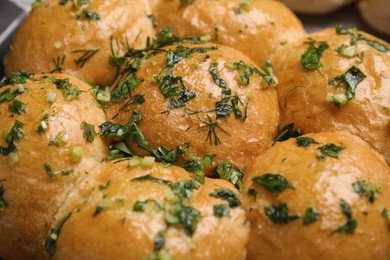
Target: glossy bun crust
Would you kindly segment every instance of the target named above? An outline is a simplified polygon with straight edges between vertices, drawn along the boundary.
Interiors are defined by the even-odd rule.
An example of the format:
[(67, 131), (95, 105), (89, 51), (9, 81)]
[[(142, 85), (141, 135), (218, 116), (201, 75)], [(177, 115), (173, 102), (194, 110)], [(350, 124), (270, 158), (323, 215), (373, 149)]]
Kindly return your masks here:
[[(147, 166), (142, 165), (130, 167), (128, 160), (106, 164), (100, 176), (101, 184), (99, 189), (95, 188), (85, 202), (71, 216), (62, 227), (54, 259), (161, 259), (168, 255), (175, 259), (245, 259), (249, 232), (249, 224), (246, 220), (245, 211), (239, 206), (229, 207), (228, 202), (222, 199), (209, 195), (217, 189), (225, 189), (240, 196), (233, 186), (226, 181), (206, 178), (205, 183), (201, 184), (194, 182), (186, 171), (178, 167), (164, 165), (157, 163)], [(213, 205), (222, 205), (229, 211), (227, 216), (216, 217), (213, 212)], [(174, 207), (179, 207), (186, 221), (174, 224), (176, 217)], [(172, 186), (180, 183), (184, 184), (179, 193), (175, 193)], [(153, 178), (151, 180), (135, 180), (145, 176)], [(137, 202), (144, 205), (136, 210)], [(158, 243), (159, 252), (155, 249)], [(195, 217), (197, 210), (199, 218)], [(100, 212), (96, 213), (100, 206)]]
[[(304, 138), (311, 138), (318, 143), (309, 142), (307, 146), (299, 146), (295, 137), (277, 144), (256, 159), (248, 169), (244, 177), (243, 207), (247, 210), (251, 226), (251, 232), (248, 249), (248, 259), (388, 259), (390, 255), (389, 221), (390, 193), (390, 180), (389, 169), (382, 157), (359, 138), (344, 132), (306, 134)], [(338, 159), (322, 152), (318, 148), (330, 143), (343, 148), (336, 154)], [(247, 193), (251, 188), (257, 191), (256, 199)], [(280, 175), (272, 179), (264, 177), (267, 173)]]
[[(108, 120), (112, 120), (116, 123), (125, 124), (130, 121), (133, 110), (139, 110), (143, 119), (136, 123), (147, 141), (155, 149), (162, 145), (169, 149), (173, 149), (179, 146), (188, 147), (187, 155), (201, 157), (207, 154), (216, 154), (215, 161), (227, 160), (240, 168), (245, 166), (256, 156), (270, 147), (276, 134), (279, 121), (279, 112), (275, 87), (271, 86), (257, 73), (247, 76), (248, 84), (242, 84), (241, 73), (233, 64), (242, 61), (241, 65), (259, 70), (248, 57), (232, 48), (214, 44), (197, 45), (193, 44), (184, 45), (172, 45), (142, 61), (140, 67), (136, 73), (136, 79), (143, 79), (142, 83), (131, 91), (133, 96), (143, 95), (145, 102), (138, 105), (129, 97), (119, 103), (112, 102), (107, 108), (106, 112)], [(172, 88), (176, 86), (183, 87), (179, 81), (172, 83), (176, 77), (181, 77), (182, 82), (187, 90), (192, 92), (196, 95), (186, 102), (182, 102), (182, 106), (170, 110), (168, 107), (173, 98), (180, 99), (180, 93), (165, 98), (160, 88)], [(242, 114), (242, 118), (236, 118), (234, 109), (230, 107), (230, 113), (222, 112), (226, 117), (216, 118), (216, 104), (222, 100), (222, 92), (224, 88), (231, 90), (230, 96), (222, 103), (232, 107), (232, 100), (236, 95), (238, 102), (238, 107)], [(111, 90), (114, 94), (132, 74), (125, 72), (114, 84)], [(167, 60), (180, 55), (184, 55), (172, 67), (167, 66)], [(135, 144), (130, 142), (131, 149), (139, 155), (149, 154), (137, 148)], [(222, 80), (226, 86), (221, 88)], [(185, 57), (188, 52), (195, 52)], [(130, 60), (129, 64), (136, 63)], [(247, 115), (246, 119), (241, 119)]]
[(279, 0), (284, 3), (295, 12), (311, 14), (322, 14), (329, 13), (338, 9), (345, 5), (349, 4), (357, 0)]
[[(368, 34), (343, 28), (339, 30), (347, 34), (337, 34), (334, 29), (329, 29), (308, 35), (308, 38), (299, 43), (288, 45), (274, 56), (275, 72), (279, 80), (278, 91), (279, 101), (282, 117), (282, 125), (286, 125), (292, 122), (305, 133), (340, 130), (358, 135), (386, 157), (387, 163), (390, 163), (390, 133), (389, 128), (390, 120), (390, 53), (388, 44)], [(329, 45), (320, 56), (320, 67), (316, 69), (306, 70), (301, 61), (301, 56), (308, 50), (310, 39), (316, 40), (315, 48), (319, 48), (322, 41)], [(351, 93), (345, 85), (349, 76), (353, 86), (356, 78), (355, 92), (351, 99), (338, 107), (333, 99), (329, 99), (329, 95)], [(351, 46), (354, 37), (358, 38), (355, 52)], [(348, 47), (351, 49), (337, 52), (336, 49)], [(346, 73), (346, 80), (336, 79)]]
[[(0, 140), (1, 153), (0, 158), (0, 170), (1, 206), (6, 200), (7, 208), (0, 207), (0, 258), (7, 259), (45, 259), (46, 255), (42, 245), (54, 216), (57, 212), (59, 207), (67, 201), (71, 203), (70, 195), (75, 194), (74, 199), (78, 197), (78, 184), (83, 181), (93, 180), (95, 173), (100, 171), (100, 164), (106, 153), (106, 145), (97, 135), (92, 143), (87, 142), (83, 135), (84, 131), (81, 126), (83, 121), (96, 126), (105, 120), (103, 111), (97, 107), (88, 85), (68, 75), (60, 74), (38, 75), (30, 77), (26, 83), (4, 86), (0, 88), (0, 94), (8, 89), (12, 92), (23, 89), (25, 91), (11, 101), (5, 101), (0, 104), (1, 123), (0, 132), (4, 134)], [(54, 85), (52, 81), (68, 79), (68, 82), (82, 91), (79, 96), (67, 101), (61, 91)], [(22, 102), (25, 106), (24, 112), (20, 114), (10, 111), (12, 106), (15, 110), (15, 102)], [(52, 96), (50, 103), (47, 96)]]
[[(146, 16), (151, 13), (148, 1), (144, 0), (93, 0), (90, 5), (82, 5), (79, 9), (72, 0), (61, 6), (58, 0), (46, 0), (32, 11), (17, 33), (6, 61), (6, 74), (8, 75), (17, 70), (21, 70), (34, 73), (49, 72), (64, 72), (95, 84), (106, 86), (112, 84), (116, 77), (117, 68), (111, 64), (110, 57), (118, 54), (122, 55), (129, 48), (144, 48), (148, 36), (154, 37), (154, 29), (150, 19)], [(93, 18), (78, 18), (82, 13), (82, 9), (91, 15), (95, 12), (101, 19)], [(63, 64), (56, 67), (55, 63)]]
[(377, 30), (390, 36), (390, 28), (389, 24), (390, 14), (388, 10), (390, 9), (390, 1), (386, 0), (362, 0), (359, 4), (359, 8), (362, 16), (367, 23)]
[(254, 60), (257, 65), (263, 65), (266, 61), (268, 57), (274, 53), (276, 49), (286, 42), (291, 42), (304, 35), (303, 26), (296, 16), (285, 6), (277, 1), (261, 0), (249, 0), (242, 4), (238, 1), (222, 0), (217, 1), (209, 0), (197, 0), (190, 3), (183, 3), (179, 1), (160, 0), (156, 2), (153, 12), (158, 24), (158, 28), (163, 28), (174, 24), (175, 33), (182, 37), (193, 35), (199, 37), (209, 35), (214, 42), (232, 47), (241, 51)]

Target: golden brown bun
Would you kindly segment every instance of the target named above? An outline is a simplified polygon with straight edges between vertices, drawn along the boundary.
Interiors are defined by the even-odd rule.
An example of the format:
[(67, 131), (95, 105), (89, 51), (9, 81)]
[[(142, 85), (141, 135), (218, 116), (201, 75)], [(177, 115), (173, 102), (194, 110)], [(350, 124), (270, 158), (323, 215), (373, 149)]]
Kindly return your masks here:
[(174, 24), (175, 32), (182, 37), (193, 35), (199, 37), (207, 35), (211, 36), (212, 41), (238, 49), (254, 60), (258, 65), (262, 65), (266, 62), (267, 58), (274, 53), (276, 49), (286, 42), (294, 41), (304, 34), (303, 26), (296, 16), (285, 6), (277, 1), (259, 0), (248, 0), (249, 5), (245, 6), (240, 5), (240, 1), (221, 0), (217, 1), (209, 0), (197, 0), (187, 4), (179, 1), (160, 0), (155, 5), (153, 12), (158, 24), (158, 28), (163, 28)]
[[(230, 208), (227, 201), (209, 195), (217, 189), (224, 188), (239, 194), (232, 185), (226, 181), (206, 178), (204, 185), (192, 181), (189, 174), (182, 168), (155, 163), (149, 166), (140, 166), (130, 167), (127, 161), (109, 163), (104, 167), (100, 177), (102, 188), (93, 190), (85, 203), (78, 208), (65, 223), (60, 234), (54, 259), (143, 259), (154, 254), (154, 242), (159, 235), (165, 238), (165, 242), (161, 249), (160, 254), (169, 254), (175, 259), (245, 259), (249, 232), (249, 224), (246, 220), (245, 211), (239, 206)], [(187, 207), (191, 207), (199, 212), (201, 216), (192, 234), (186, 233), (182, 225), (178, 224), (168, 225), (166, 221), (169, 210), (175, 202)], [(181, 202), (175, 196), (169, 184), (159, 183), (152, 181), (135, 181), (134, 179), (146, 175), (173, 183), (188, 180), (199, 187), (185, 191), (193, 194)], [(217, 217), (213, 215), (213, 205), (224, 205), (229, 211), (228, 216)], [(133, 207), (136, 202), (150, 200), (142, 211), (134, 211)], [(113, 202), (97, 214), (97, 209), (103, 199)], [(191, 218), (186, 219), (191, 224)]]
[[(0, 94), (8, 88), (12, 92), (22, 85), (25, 91), (13, 100), (1, 103), (0, 108), (1, 119), (0, 132), (4, 134), (0, 140), (0, 147), (10, 148), (5, 141), (6, 136), (15, 125), (16, 119), (25, 125), (18, 129), (25, 135), (19, 140), (15, 140), (17, 149), (8, 155), (0, 154), (0, 184), (5, 190), (3, 196), (8, 203), (8, 207), (0, 213), (0, 258), (7, 259), (45, 259), (45, 253), (42, 245), (49, 227), (58, 209), (67, 199), (71, 193), (79, 193), (78, 184), (82, 181), (91, 180), (100, 168), (100, 164), (106, 153), (106, 146), (100, 137), (96, 136), (92, 144), (87, 142), (83, 135), (84, 130), (80, 127), (83, 121), (96, 126), (105, 120), (104, 112), (97, 107), (88, 85), (83, 82), (65, 74), (34, 75), (26, 84), (7, 85), (0, 88)], [(83, 92), (72, 100), (66, 100), (61, 91), (52, 83), (53, 79), (69, 79), (70, 83), (76, 86)], [(10, 113), (9, 107), (15, 101), (23, 102), (26, 106), (24, 114)], [(42, 120), (47, 127), (43, 133), (37, 133), (38, 127), (42, 125)], [(74, 170), (67, 176), (62, 176), (56, 171)], [(46, 163), (57, 176), (50, 177)], [(57, 95), (50, 106), (48, 95)], [(51, 140), (56, 140), (58, 146), (48, 144)], [(82, 151), (83, 156), (79, 157), (78, 149)], [(49, 117), (43, 120), (45, 113)]]
[[(109, 44), (113, 43), (113, 53), (122, 55), (127, 49), (127, 45), (131, 48), (144, 48), (148, 36), (154, 36), (154, 28), (146, 14), (150, 14), (150, 7), (148, 1), (125, 0), (94, 0), (86, 10), (90, 12), (95, 12), (100, 16), (100, 20), (76, 19), (80, 12), (71, 1), (61, 6), (58, 0), (47, 0), (32, 11), (17, 33), (6, 61), (6, 74), (8, 75), (17, 70), (22, 70), (34, 73), (49, 72), (61, 72), (57, 70), (54, 61), (61, 61), (65, 57), (62, 72), (68, 73), (95, 84), (106, 86), (112, 84), (116, 77), (116, 67), (112, 66), (109, 61), (113, 54)], [(74, 62), (84, 55), (93, 55), (83, 64)], [(76, 50), (98, 50), (95, 54)], [(80, 10), (86, 7), (84, 5)]]
[[(304, 135), (314, 139), (319, 144), (311, 144), (306, 147), (299, 147), (295, 138), (277, 144), (255, 160), (246, 173), (243, 182), (244, 189), (242, 202), (252, 226), (248, 249), (248, 259), (389, 259), (390, 253), (389, 220), (382, 216), (383, 209), (390, 209), (390, 180), (389, 169), (382, 157), (359, 138), (344, 132), (324, 133)], [(287, 204), (289, 217), (299, 215), (299, 219), (291, 219), (283, 223), (274, 223), (266, 214), (266, 207), (277, 206)], [(285, 189), (274, 189), (280, 193), (272, 193), (259, 184), (270, 184), (265, 177), (257, 178), (253, 181), (254, 177), (263, 176), (267, 173), (278, 174), (284, 177), (289, 187)], [(322, 154), (317, 148), (330, 143), (344, 147), (338, 154), (338, 159)], [(317, 220), (316, 213), (310, 218), (306, 218), (307, 225), (302, 222), (308, 208), (311, 208), (321, 215)], [(347, 223), (348, 205), (351, 211), (348, 228), (343, 232), (334, 231)], [(256, 199), (248, 194), (248, 189), (254, 189), (258, 192)], [(369, 187), (373, 189), (374, 201), (369, 202), (370, 193)], [(366, 192), (359, 195), (356, 191), (362, 186)], [(323, 156), (324, 160), (319, 160), (316, 156)], [(356, 229), (351, 228), (356, 220)], [(345, 206), (344, 214), (341, 205)]]
[(390, 8), (390, 1), (386, 0), (362, 0), (359, 4), (359, 8), (362, 16), (368, 24), (377, 30), (383, 33), (390, 35), (390, 28), (389, 24), (390, 14), (389, 10)]
[[(270, 147), (276, 134), (279, 121), (279, 112), (275, 87), (267, 85), (259, 74), (255, 73), (249, 77), (249, 85), (243, 85), (238, 82), (239, 71), (227, 67), (242, 61), (249, 66), (254, 64), (252, 60), (241, 53), (229, 47), (213, 44), (185, 44), (166, 47), (163, 51), (153, 55), (145, 61), (136, 74), (138, 79), (144, 79), (143, 83), (138, 86), (132, 91), (133, 95), (139, 94), (144, 96), (145, 102), (138, 106), (128, 98), (122, 102), (110, 104), (106, 110), (107, 118), (121, 124), (126, 124), (130, 119), (133, 109), (139, 109), (143, 119), (137, 123), (145, 138), (154, 149), (162, 145), (172, 150), (178, 146), (188, 147), (187, 156), (194, 155), (200, 157), (207, 154), (216, 154), (215, 163), (223, 160), (228, 161), (240, 168), (245, 166), (256, 156)], [(209, 48), (205, 53), (194, 52), (188, 58), (184, 58), (172, 67), (174, 77), (181, 77), (184, 84), (188, 90), (195, 93), (196, 97), (183, 104), (184, 106), (167, 111), (171, 98), (165, 99), (154, 76), (161, 75), (162, 70), (167, 68), (167, 50), (175, 51), (183, 46), (188, 50), (196, 48), (202, 49)], [(234, 111), (230, 111), (230, 116), (216, 120), (216, 102), (221, 100), (222, 88), (215, 83), (210, 72), (213, 64), (218, 64), (215, 66), (220, 78), (226, 82), (227, 88), (231, 88), (231, 98), (238, 96), (241, 101), (239, 108), (244, 116), (245, 112), (245, 105), (249, 102), (247, 109), (247, 117), (245, 121), (236, 117)], [(148, 154), (138, 148), (134, 143), (130, 143), (131, 148), (139, 155)], [(128, 73), (124, 73), (114, 84), (111, 90), (115, 89), (119, 82), (128, 77)], [(226, 104), (231, 104), (230, 99)], [(212, 51), (210, 48), (218, 48)], [(210, 56), (206, 60), (205, 56)]]
[(284, 3), (295, 12), (311, 14), (322, 14), (329, 13), (336, 10), (345, 5), (346, 5), (356, 1), (354, 0), (279, 0)]
[[(308, 37), (300, 43), (293, 44), (278, 52), (274, 58), (275, 72), (279, 80), (278, 90), (279, 102), (282, 114), (282, 126), (292, 122), (305, 133), (340, 130), (355, 134), (363, 139), (385, 156), (388, 164), (390, 163), (390, 139), (389, 125), (390, 112), (389, 108), (390, 98), (390, 52), (381, 52), (367, 44), (379, 43), (386, 48), (390, 47), (387, 43), (363, 32), (357, 32), (368, 40), (359, 40), (357, 44), (356, 55), (352, 57), (346, 57), (335, 50), (343, 45), (349, 46), (352, 39), (352, 35), (342, 35), (336, 34), (335, 29), (328, 29), (308, 36), (318, 42), (324, 41), (330, 46), (323, 53), (320, 59), (321, 68), (309, 70), (305, 69), (301, 62), (301, 57), (310, 46), (303, 42), (310, 41)], [(354, 97), (339, 108), (327, 100), (327, 95), (333, 93), (346, 94), (346, 88), (342, 86), (336, 88), (332, 86), (341, 82), (339, 81), (332, 85), (329, 80), (347, 72), (353, 66), (357, 67), (366, 77), (357, 84)], [(319, 43), (315, 44), (317, 48)]]

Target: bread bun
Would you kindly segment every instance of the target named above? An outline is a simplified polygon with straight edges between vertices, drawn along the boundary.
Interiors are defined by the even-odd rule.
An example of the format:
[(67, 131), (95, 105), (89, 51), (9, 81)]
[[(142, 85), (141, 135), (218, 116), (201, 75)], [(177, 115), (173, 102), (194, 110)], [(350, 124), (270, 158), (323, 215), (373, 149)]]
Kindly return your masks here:
[(192, 35), (200, 37), (203, 36), (208, 36), (215, 42), (235, 48), (241, 51), (254, 60), (257, 65), (264, 65), (269, 56), (274, 53), (276, 49), (287, 42), (291, 42), (304, 35), (304, 30), (302, 24), (294, 14), (285, 6), (277, 1), (261, 0), (236, 1), (224, 0), (215, 1), (211, 0), (202, 0), (190, 1), (190, 3), (183, 3), (180, 1), (158, 0), (153, 11), (159, 28), (164, 28), (170, 25), (174, 25), (175, 31), (180, 37)]
[(368, 24), (377, 30), (383, 33), (390, 35), (390, 28), (389, 24), (390, 14), (388, 10), (390, 9), (390, 1), (386, 0), (361, 0), (358, 5), (362, 16)]
[(113, 66), (112, 63), (118, 63), (118, 60), (112, 60), (113, 56), (119, 57), (129, 48), (144, 48), (148, 36), (154, 36), (154, 30), (151, 20), (146, 16), (151, 13), (148, 1), (144, 0), (139, 1), (133, 0), (95, 0), (90, 3), (79, 6), (75, 3), (81, 3), (87, 1), (68, 1), (64, 4), (57, 0), (48, 0), (43, 2), (31, 12), (15, 36), (14, 41), (6, 60), (6, 74), (8, 75), (17, 70), (22, 70), (34, 73), (49, 72), (62, 72), (74, 75), (93, 84), (108, 86), (115, 80), (118, 67)]
[(329, 13), (355, 1), (356, 0), (279, 0), (284, 3), (290, 8), (294, 11), (299, 13), (314, 14), (322, 14)]
[(341, 130), (357, 135), (366, 141), (374, 148), (384, 155), (389, 165), (390, 161), (389, 122), (390, 114), (390, 45), (366, 33), (339, 27), (335, 29), (329, 29), (308, 35), (308, 38), (299, 43), (287, 46), (274, 57), (275, 73), (279, 79), (279, 84), (277, 88), (282, 116), (282, 125), (286, 125), (292, 122), (305, 133)]
[[(168, 166), (153, 162), (136, 166), (129, 166), (129, 160), (107, 164), (100, 175), (101, 185), (92, 190), (85, 203), (79, 206), (65, 222), (58, 237), (54, 259), (153, 259), (170, 256), (176, 259), (245, 259), (249, 232), (249, 224), (246, 220), (245, 212), (239, 205), (239, 194), (231, 184), (226, 181), (206, 178), (204, 185), (197, 183), (191, 179), (189, 174), (180, 167)], [(216, 195), (218, 190), (234, 194), (229, 202)], [(215, 208), (223, 210), (216, 213)]]
[[(279, 112), (274, 84), (276, 79), (257, 68), (251, 60), (240, 52), (229, 47), (211, 44), (186, 44), (169, 46), (161, 50), (148, 52), (144, 58), (135, 58), (128, 63), (127, 67), (112, 87), (112, 99), (118, 103), (113, 102), (106, 108), (107, 119), (123, 125), (130, 121), (135, 110), (139, 111), (142, 118), (137, 124), (145, 139), (153, 149), (163, 146), (171, 150), (180, 146), (188, 149), (186, 154), (187, 158), (192, 156), (199, 157), (209, 154), (216, 154), (215, 162), (228, 161), (240, 168), (244, 167), (256, 156), (270, 147), (276, 134), (279, 121)], [(131, 148), (138, 156), (150, 154), (138, 148), (134, 142), (129, 142)], [(138, 85), (130, 91), (133, 97), (129, 97), (127, 87), (137, 81)], [(141, 97), (145, 102), (137, 103), (136, 97)], [(137, 63), (141, 64), (135, 71), (132, 66)], [(234, 98), (237, 103), (237, 110), (233, 108)]]
[(388, 259), (390, 255), (389, 221), (390, 193), (390, 180), (389, 169), (382, 157), (359, 138), (344, 132), (309, 134), (297, 139), (293, 138), (277, 144), (256, 159), (248, 168), (243, 180), (243, 206), (247, 211), (251, 226), (251, 233), (248, 248), (248, 259)]
[[(31, 76), (18, 72), (6, 82), (13, 83), (0, 88), (0, 109), (1, 119), (0, 132), (4, 134), (0, 140), (0, 258), (9, 259), (45, 259), (45, 254), (42, 245), (49, 227), (59, 207), (67, 201), (72, 193), (79, 194), (78, 184), (85, 180), (93, 180), (95, 175), (100, 169), (100, 163), (107, 153), (106, 146), (100, 137), (96, 136), (90, 144), (83, 135), (86, 127), (82, 125), (84, 121), (93, 127), (102, 123), (105, 119), (103, 111), (97, 107), (89, 86), (83, 82), (65, 74), (52, 74)], [(4, 101), (5, 93), (11, 93)], [(94, 137), (90, 133), (89, 138)]]

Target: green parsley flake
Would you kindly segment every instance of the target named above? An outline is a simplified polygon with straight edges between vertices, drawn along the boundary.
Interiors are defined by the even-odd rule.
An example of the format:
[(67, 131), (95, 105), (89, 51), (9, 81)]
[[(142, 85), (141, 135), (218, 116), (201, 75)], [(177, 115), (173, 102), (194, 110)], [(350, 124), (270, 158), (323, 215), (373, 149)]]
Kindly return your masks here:
[(289, 215), (289, 209), (287, 204), (280, 204), (276, 206), (273, 206), (265, 207), (264, 210), (265, 215), (274, 223), (277, 224), (284, 224), (288, 223), (288, 221), (297, 219), (300, 217), (296, 215)]
[(305, 213), (303, 217), (303, 223), (304, 225), (308, 225), (313, 223), (321, 218), (321, 214), (319, 214), (317, 210), (313, 208), (309, 207), (310, 208), (307, 208)]
[(46, 239), (43, 246), (48, 254), (49, 252), (49, 256), (52, 257), (54, 256), (56, 249), (56, 244), (61, 233), (61, 230), (66, 221), (71, 217), (72, 213), (70, 213), (60, 220), (54, 229), (51, 229), (49, 236)]
[(26, 113), (26, 109), (27, 105), (24, 103), (18, 100), (14, 100), (13, 102), (9, 104), (9, 110), (12, 114), (16, 114), (20, 115)]
[(234, 169), (232, 164), (228, 162), (224, 161), (223, 161), (221, 162), (220, 162), (216, 170), (217, 173), (220, 178), (226, 180), (230, 182), (241, 192), (242, 192), (242, 181), (243, 173)]
[(133, 206), (133, 211), (138, 212), (144, 212), (148, 204), (149, 203), (153, 203), (153, 208), (157, 211), (159, 211), (163, 208), (158, 202), (154, 200), (148, 200), (150, 199), (142, 201), (138, 200), (136, 201)]
[(335, 88), (339, 88), (341, 87), (346, 88), (346, 92), (341, 94), (328, 93), (326, 100), (330, 102), (334, 105), (339, 108), (340, 106), (345, 104), (352, 99), (355, 95), (356, 88), (358, 84), (366, 78), (366, 75), (362, 72), (356, 66), (352, 66), (350, 69), (341, 75), (330, 79), (329, 82)]
[(220, 204), (222, 205), (214, 205), (213, 208), (213, 213), (215, 217), (220, 218), (224, 217), (229, 216), (229, 209), (227, 205)]
[(129, 96), (126, 95), (130, 94), (131, 97), (132, 95), (132, 91), (138, 86), (144, 82), (144, 79), (140, 78), (137, 78), (136, 74), (135, 73), (131, 73), (128, 75), (123, 79), (119, 80), (117, 85), (115, 87), (111, 94), (111, 98), (113, 102), (117, 103), (121, 103), (122, 102)]
[(81, 125), (81, 129), (83, 129), (83, 136), (87, 141), (87, 142), (91, 143), (93, 142), (95, 137), (97, 134), (95, 130), (95, 129), (94, 125), (88, 123), (84, 121), (83, 121)]
[(374, 203), (377, 193), (381, 192), (383, 189), (383, 184), (379, 182), (372, 183), (372, 182), (358, 180), (352, 184), (354, 191), (359, 195), (365, 197), (368, 201), (370, 203)]
[(342, 212), (346, 217), (347, 218), (347, 222), (344, 224), (340, 226), (331, 233), (330, 235), (332, 235), (339, 232), (342, 233), (354, 233), (355, 230), (357, 226), (357, 222), (356, 220), (352, 218), (352, 211), (349, 205), (345, 200), (341, 199), (340, 201), (340, 205)]
[(326, 42), (317, 42), (309, 37), (309, 41), (304, 43), (309, 45), (309, 48), (302, 54), (301, 58), (301, 62), (305, 69), (309, 70), (316, 69), (321, 67), (320, 60), (320, 58), (322, 54), (325, 50), (329, 48), (329, 44)]
[(238, 198), (238, 197), (234, 192), (229, 189), (225, 188), (216, 188), (215, 191), (209, 194), (212, 197), (219, 198), (228, 202), (230, 208), (234, 208), (240, 206), (241, 204), (241, 203)]
[(18, 147), (16, 142), (24, 138), (24, 134), (21, 130), (24, 126), (24, 125), (21, 121), (16, 120), (14, 125), (8, 133), (5, 138), (8, 147), (1, 147), (0, 145), (0, 154), (7, 156), (12, 153), (18, 150)]
[(311, 144), (317, 144), (319, 143), (312, 138), (310, 137), (306, 137), (302, 136), (300, 137), (296, 137), (296, 142), (299, 147), (307, 147)]
[(278, 136), (275, 139), (273, 143), (274, 145), (276, 142), (280, 142), (288, 140), (290, 138), (292, 138), (297, 137), (302, 135), (301, 131), (299, 128), (295, 130), (294, 129), (294, 123), (292, 123), (287, 125), (280, 131), (280, 132)]
[(330, 143), (328, 144), (326, 144), (316, 149), (320, 150), (320, 151), (322, 155), (320, 155), (317, 156), (318, 159), (322, 161), (326, 160), (325, 159), (325, 157), (323, 155), (326, 155), (334, 158), (338, 158), (338, 153), (342, 150), (346, 148), (342, 146), (338, 146), (334, 144)]
[[(23, 84), (27, 83), (27, 80), (31, 78), (31, 74), (21, 71), (17, 71), (13, 73), (12, 74), (8, 79), (7, 77), (4, 81), (0, 82), (0, 87), (7, 85), (10, 85)], [(1, 102), (1, 94), (0, 96), (0, 104)]]
[(164, 213), (165, 222), (169, 225), (175, 225), (173, 224), (179, 225), (183, 227), (185, 232), (188, 236), (192, 236), (197, 228), (197, 224), (201, 217), (201, 213), (194, 208), (190, 206), (186, 206), (180, 203), (173, 203), (166, 206), (165, 215)]
[(82, 94), (82, 91), (77, 87), (69, 82), (69, 79), (59, 79), (51, 78), (52, 81), (55, 86), (62, 92), (63, 96), (66, 100), (71, 100), (78, 96)]
[(293, 187), (288, 181), (286, 178), (279, 174), (265, 173), (267, 174), (265, 174), (261, 176), (257, 176), (252, 178), (253, 182), (261, 186), (271, 193), (279, 193), (283, 191), (287, 188), (292, 188), (293, 190)]
[(73, 169), (67, 170), (56, 171), (52, 169), (52, 167), (47, 163), (45, 163), (44, 167), (49, 178), (52, 179), (53, 179), (64, 176), (68, 176), (74, 173), (74, 171)]

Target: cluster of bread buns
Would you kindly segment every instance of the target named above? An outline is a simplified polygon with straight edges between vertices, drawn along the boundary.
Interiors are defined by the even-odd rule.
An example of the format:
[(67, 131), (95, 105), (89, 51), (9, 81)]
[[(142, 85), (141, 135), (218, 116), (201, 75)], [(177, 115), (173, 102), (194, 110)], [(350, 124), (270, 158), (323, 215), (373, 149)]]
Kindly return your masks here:
[[(7, 77), (0, 85), (0, 259), (315, 259), (390, 258), (390, 45), (369, 34), (341, 26), (310, 34), (305, 33), (299, 20), (285, 5), (273, 0), (154, 0), (146, 1), (118, 0), (48, 0), (35, 2), (31, 13), (18, 32), (6, 60)], [(322, 1), (330, 6), (336, 1)]]

